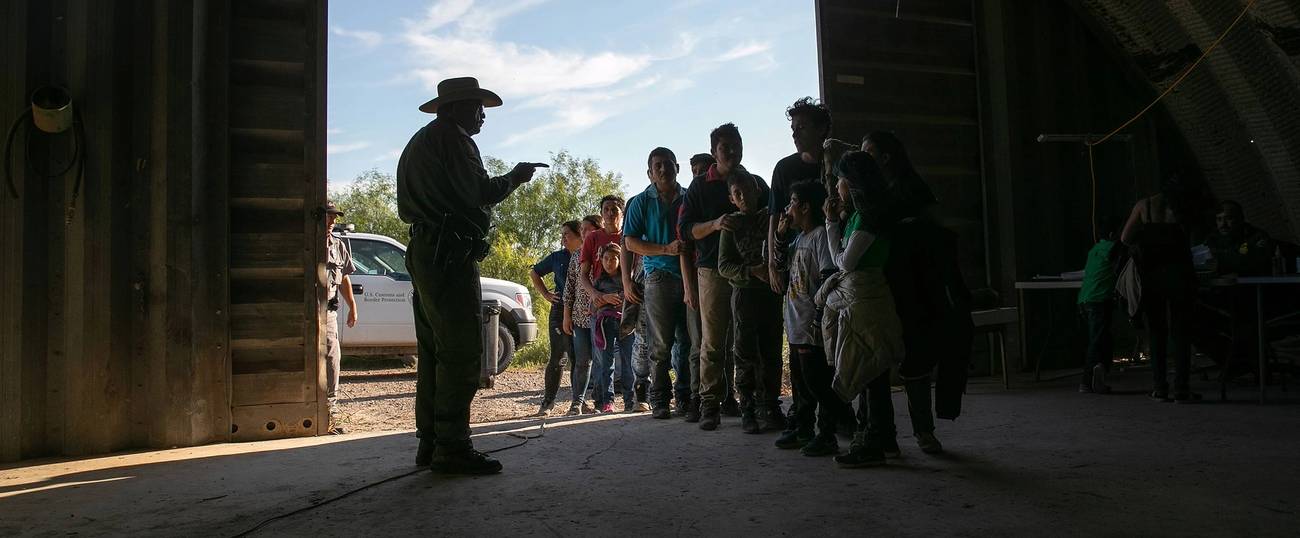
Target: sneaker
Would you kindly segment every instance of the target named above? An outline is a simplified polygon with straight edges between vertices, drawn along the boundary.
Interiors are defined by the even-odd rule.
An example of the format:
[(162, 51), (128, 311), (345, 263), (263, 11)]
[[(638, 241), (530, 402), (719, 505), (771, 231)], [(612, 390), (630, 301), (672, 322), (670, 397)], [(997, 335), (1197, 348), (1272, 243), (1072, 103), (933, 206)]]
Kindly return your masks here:
[(1091, 392), (1098, 394), (1107, 394), (1111, 392), (1111, 387), (1105, 383), (1106, 370), (1102, 365), (1098, 364), (1093, 369), (1091, 383)]
[(685, 394), (681, 395), (678, 395), (673, 398), (672, 404), (674, 408), (673, 412), (674, 416), (684, 416), (692, 400), (689, 394)]
[(582, 414), (593, 414), (597, 412), (596, 408), (592, 405), (585, 402), (583, 402), (581, 409)]
[(652, 412), (652, 417), (656, 419), (668, 419), (672, 417), (671, 411), (667, 406), (663, 407), (655, 408)]
[(1181, 392), (1175, 394), (1173, 397), (1173, 401), (1180, 404), (1201, 402), (1202, 394), (1191, 392)]
[(701, 419), (701, 403), (697, 400), (692, 400), (688, 405), (688, 406), (684, 413), (685, 422), (690, 423), (698, 423)]
[(835, 435), (826, 433), (823, 433), (816, 436), (801, 449), (802, 455), (810, 457), (818, 457), (838, 454), (840, 451)]
[(882, 441), (878, 443), (886, 458), (894, 459), (901, 457), (901, 449), (898, 444), (896, 438), (885, 441)]
[(744, 433), (753, 434), (757, 434), (762, 432), (762, 430), (757, 419), (755, 411), (750, 407), (742, 408), (741, 415), (741, 428)]
[(599, 409), (599, 413), (612, 413), (613, 411), (612, 403), (606, 403), (601, 405)]
[(884, 454), (878, 447), (874, 447), (867, 443), (864, 443), (853, 449), (847, 454), (835, 456), (834, 460), (841, 468), (860, 468), (884, 465), (886, 462)]
[(721, 415), (731, 417), (736, 417), (741, 416), (741, 412), (739, 404), (735, 399), (727, 398), (722, 401), (720, 408)]
[(759, 425), (762, 431), (783, 431), (786, 427), (786, 418), (778, 406), (768, 408), (766, 412), (761, 412), (758, 417), (759, 421)]
[(472, 449), (466, 449), (461, 451), (439, 453), (435, 452), (430, 465), (430, 470), (436, 473), (443, 474), (482, 475), (499, 473), (502, 469), (501, 463), (485, 454)]
[(1089, 394), (1094, 392), (1092, 386), (1088, 384), (1081, 383), (1078, 388), (1079, 393)]
[(775, 442), (775, 447), (782, 449), (793, 449), (800, 448), (806, 444), (809, 440), (804, 436), (800, 434), (797, 430), (785, 430)]
[(577, 416), (582, 414), (582, 409), (580, 404), (575, 403), (570, 406), (568, 410), (565, 414), (567, 416)]
[(933, 432), (917, 433), (915, 436), (917, 440), (918, 447), (926, 454), (937, 454), (943, 452), (943, 447)]
[(541, 404), (539, 411), (538, 411), (535, 416), (547, 416), (551, 412), (554, 407), (554, 401), (546, 401)]
[(419, 444), (415, 461), (416, 466), (421, 467), (428, 467), (432, 462), (434, 447), (434, 443), (421, 438)]
[(635, 412), (640, 413), (650, 412), (652, 409), (649, 403), (643, 401), (639, 401), (635, 406)]
[(699, 428), (706, 431), (712, 431), (716, 429), (720, 423), (720, 409), (715, 406), (700, 409)]
[(1172, 401), (1169, 397), (1167, 390), (1153, 390), (1148, 396), (1149, 399), (1154, 401), (1161, 402), (1167, 402)]

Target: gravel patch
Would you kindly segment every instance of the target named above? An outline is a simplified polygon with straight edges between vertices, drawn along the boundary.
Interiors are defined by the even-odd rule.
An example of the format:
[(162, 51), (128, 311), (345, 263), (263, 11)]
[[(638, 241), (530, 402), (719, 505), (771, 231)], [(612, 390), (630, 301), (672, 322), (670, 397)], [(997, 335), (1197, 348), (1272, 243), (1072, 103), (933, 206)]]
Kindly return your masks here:
[[(341, 375), (338, 399), (338, 422), (348, 433), (415, 429), (414, 409), (417, 377), (415, 368), (399, 367), (388, 367), (363, 370), (344, 370)], [(496, 377), (493, 388), (479, 390), (471, 406), (471, 423), (491, 422), (524, 417), (538, 412), (544, 387), (544, 371), (540, 368), (511, 369)], [(568, 401), (569, 393), (567, 382), (563, 382), (559, 397), (559, 401)]]
[[(416, 368), (404, 366), (399, 360), (368, 359), (356, 360), (345, 358), (337, 400), (338, 409), (337, 423), (348, 433), (415, 429), (414, 406), (416, 383)], [(510, 369), (496, 377), (493, 388), (480, 388), (471, 405), (471, 423), (495, 422), (533, 416), (539, 409), (544, 389), (544, 367), (536, 366)], [(566, 413), (571, 394), (567, 368), (563, 373), (555, 407), (550, 413), (554, 417)], [(616, 395), (614, 405), (615, 412), (623, 411), (622, 398)], [(788, 369), (782, 393), (789, 395)], [(784, 398), (788, 405), (789, 397)]]

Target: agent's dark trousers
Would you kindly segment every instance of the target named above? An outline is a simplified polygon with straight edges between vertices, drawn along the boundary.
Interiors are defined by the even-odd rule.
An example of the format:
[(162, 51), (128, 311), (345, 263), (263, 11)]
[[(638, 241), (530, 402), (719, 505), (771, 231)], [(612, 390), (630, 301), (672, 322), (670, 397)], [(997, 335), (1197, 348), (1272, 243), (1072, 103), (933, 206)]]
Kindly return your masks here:
[(439, 446), (452, 451), (471, 448), (469, 427), (470, 404), (479, 386), (483, 348), (483, 334), (478, 263), (471, 260), (444, 266), (434, 257), (436, 236), (426, 234), (413, 237), (407, 252), (406, 265), (414, 286), (413, 308), (418, 346), (416, 401), (416, 428), (421, 439), (431, 439)]
[(554, 402), (557, 394), (566, 359), (575, 365), (573, 337), (563, 332), (563, 305), (559, 303), (553, 305), (550, 311), (548, 327), (550, 347), (550, 355), (545, 370), (545, 389), (543, 401), (549, 403)]
[(1109, 371), (1113, 356), (1110, 329), (1113, 316), (1113, 304), (1109, 302), (1087, 302), (1079, 305), (1080, 315), (1087, 325), (1088, 343), (1087, 354), (1082, 377), (1082, 384), (1091, 386), (1093, 370), (1098, 365)]
[(736, 370), (736, 391), (740, 397), (741, 403), (769, 409), (779, 409), (782, 373), (781, 340), (784, 329), (782, 321), (782, 296), (774, 293), (768, 288), (736, 288), (731, 295), (732, 315), (734, 327)]

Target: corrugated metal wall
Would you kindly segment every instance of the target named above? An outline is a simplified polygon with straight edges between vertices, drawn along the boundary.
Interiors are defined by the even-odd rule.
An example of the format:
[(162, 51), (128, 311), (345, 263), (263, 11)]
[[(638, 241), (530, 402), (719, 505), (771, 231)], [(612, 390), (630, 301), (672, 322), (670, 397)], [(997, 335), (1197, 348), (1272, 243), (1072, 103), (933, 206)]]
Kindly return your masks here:
[[(1246, 208), (1248, 219), (1275, 236), (1293, 242), (1300, 240), (1300, 25), (1300, 4), (1290, 0), (1260, 0), (1243, 21), (1180, 87), (1163, 102), (1218, 197), (1238, 200)], [(1137, 60), (1134, 65), (1153, 93), (1162, 91), (1222, 33), (1247, 4), (1246, 0), (1183, 0), (1164, 2), (1136, 2), (1129, 0), (1081, 0), (1082, 12), (1094, 18), (1124, 53)]]

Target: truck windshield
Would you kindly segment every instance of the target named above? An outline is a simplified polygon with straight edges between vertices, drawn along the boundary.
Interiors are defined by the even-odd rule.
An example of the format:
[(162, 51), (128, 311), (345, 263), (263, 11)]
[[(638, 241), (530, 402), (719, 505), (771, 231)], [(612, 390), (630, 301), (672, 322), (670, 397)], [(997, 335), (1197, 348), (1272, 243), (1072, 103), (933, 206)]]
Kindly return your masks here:
[(404, 253), (396, 247), (385, 242), (362, 239), (350, 238), (353, 262), (357, 270), (357, 274), (380, 276), (387, 276), (396, 280), (410, 280), (409, 276), (406, 271)]

